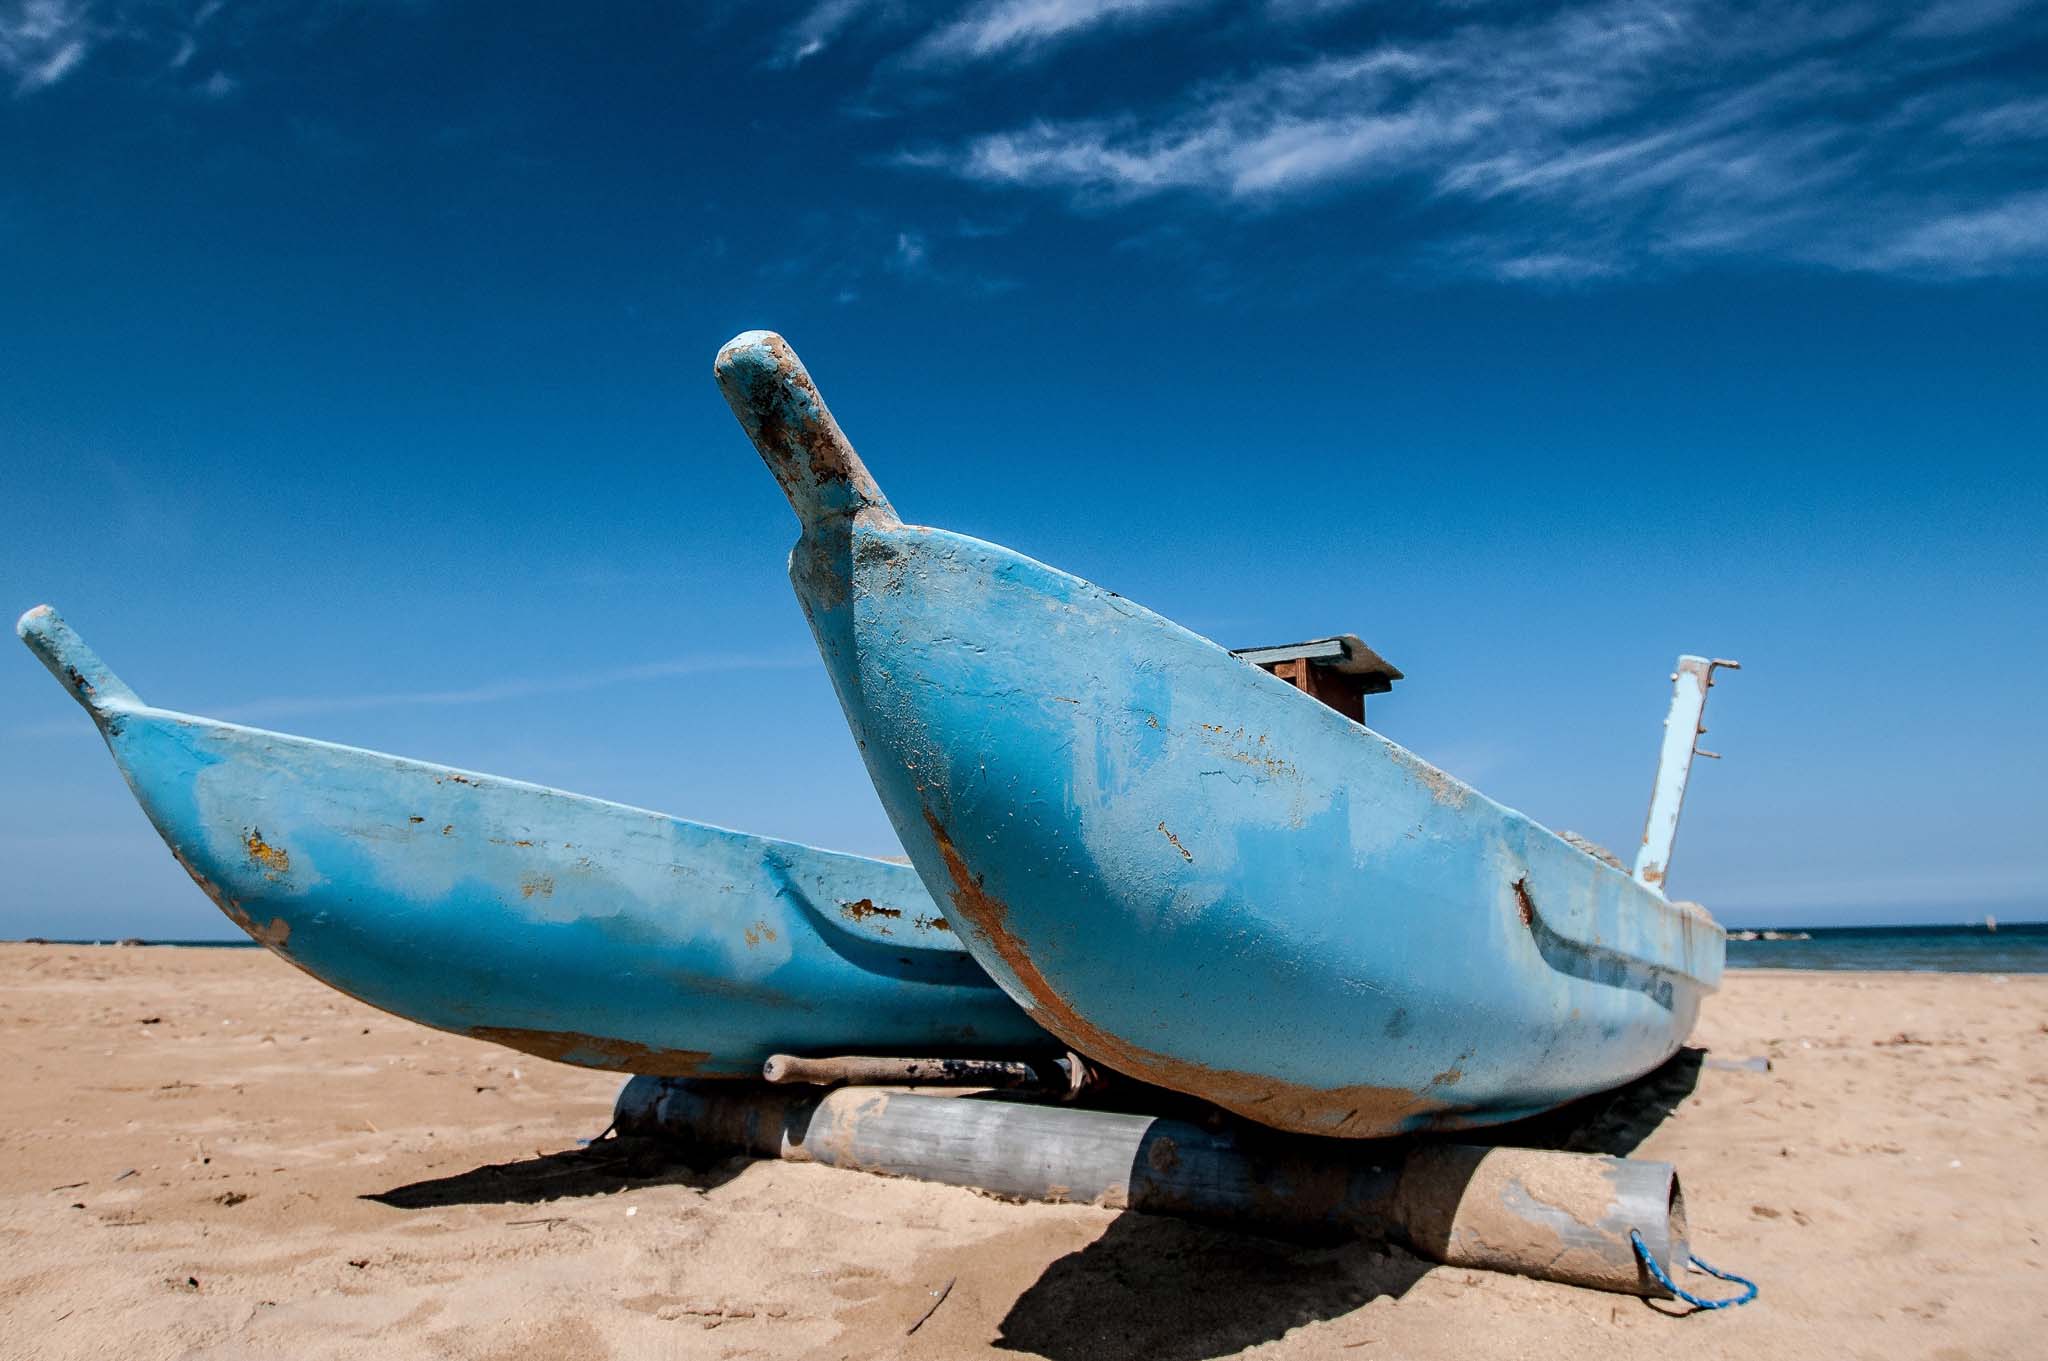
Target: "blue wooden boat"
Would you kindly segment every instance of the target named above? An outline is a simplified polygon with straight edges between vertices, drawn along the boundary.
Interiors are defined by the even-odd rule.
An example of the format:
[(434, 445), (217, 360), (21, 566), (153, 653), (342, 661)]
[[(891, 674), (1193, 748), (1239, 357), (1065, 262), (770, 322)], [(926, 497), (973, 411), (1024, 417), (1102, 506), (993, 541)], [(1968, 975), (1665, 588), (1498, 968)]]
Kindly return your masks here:
[(769, 840), (547, 788), (149, 707), (113, 674), (53, 610), (41, 606), (21, 617), (17, 632), (94, 718), (130, 788), (180, 864), (231, 920), (261, 944), (338, 990), (413, 1021), (573, 1064), (646, 1074), (758, 1077), (770, 1054), (1027, 1055), (1058, 1049), (967, 955), (911, 867)]
[(1358, 1137), (1480, 1125), (1528, 1115), (1642, 1075), (1674, 1054), (1721, 973), (1725, 935), (1708, 915), (1555, 835), (1276, 676), (1116, 594), (990, 542), (900, 522), (781, 337), (753, 331), (727, 344), (715, 366), (722, 390), (803, 522), (790, 572), (858, 744), (909, 855), (978, 960), (1042, 1025), (1100, 1064), (1291, 1131)]

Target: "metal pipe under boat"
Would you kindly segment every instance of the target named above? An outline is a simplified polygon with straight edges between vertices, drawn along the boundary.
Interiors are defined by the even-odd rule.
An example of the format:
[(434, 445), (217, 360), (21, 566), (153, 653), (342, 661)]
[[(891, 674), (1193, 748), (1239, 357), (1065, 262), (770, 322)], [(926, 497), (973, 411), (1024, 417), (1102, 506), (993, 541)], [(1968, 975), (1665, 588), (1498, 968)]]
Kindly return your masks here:
[(1090, 1073), (1084, 1061), (1073, 1055), (1040, 1063), (1023, 1060), (865, 1056), (807, 1057), (776, 1053), (764, 1061), (762, 1079), (772, 1084), (806, 1084), (816, 1086), (959, 1086), (1072, 1095), (1088, 1082)]
[(1682, 1193), (1672, 1165), (1578, 1153), (1411, 1142), (1350, 1143), (1207, 1128), (1181, 1120), (998, 1099), (927, 1096), (858, 1088), (816, 1089), (639, 1076), (627, 1082), (613, 1116), (619, 1133), (673, 1139), (696, 1149), (799, 1161), (971, 1187), (1006, 1198), (1075, 1202), (1218, 1221), (1249, 1228), (1333, 1229), (1400, 1241), (1426, 1259), (1644, 1296), (1669, 1297), (1640, 1262), (1629, 1233), (1636, 1230), (1660, 1262), (1684, 1262), (1688, 1254)]

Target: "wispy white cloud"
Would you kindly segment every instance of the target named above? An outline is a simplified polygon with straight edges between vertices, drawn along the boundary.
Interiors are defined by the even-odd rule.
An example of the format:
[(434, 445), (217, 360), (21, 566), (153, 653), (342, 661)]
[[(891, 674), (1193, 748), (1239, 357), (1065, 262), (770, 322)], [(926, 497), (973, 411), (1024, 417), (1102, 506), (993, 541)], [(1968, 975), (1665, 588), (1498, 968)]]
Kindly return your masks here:
[(2021, 38), (2003, 26), (2044, 17), (1986, 0), (1933, 7), (1903, 25), (1886, 11), (1850, 3), (1783, 4), (1764, 11), (1723, 0), (1598, 0), (1527, 17), (1483, 15), (1433, 35), (1303, 60), (1269, 62), (1193, 86), (1164, 104), (1030, 123), (903, 151), (898, 162), (989, 186), (1055, 191), (1085, 210), (1123, 209), (1163, 195), (1194, 196), (1256, 213), (1365, 190), (1458, 209), (1464, 220), (1416, 254), (1520, 282), (1584, 281), (1654, 265), (1736, 255), (1890, 272), (1972, 274), (2022, 266), (2038, 257), (2036, 200), (2011, 196), (2010, 166), (1994, 175), (1982, 147), (2048, 140), (2048, 95), (1980, 83), (1982, 58)]
[(1276, 22), (1287, 23), (1310, 22), (1378, 3), (1380, 0), (1266, 0), (1264, 9)]
[(820, 213), (806, 215), (800, 222), (801, 248), (757, 265), (758, 275), (780, 287), (799, 280), (804, 288), (846, 306), (873, 295), (878, 287), (915, 287), (978, 297), (992, 297), (1020, 289), (1021, 282), (1002, 270), (990, 268), (986, 252), (975, 249), (983, 239), (1009, 229), (1003, 224), (959, 224), (959, 229), (893, 222), (862, 210), (840, 214)]
[(915, 152), (914, 160), (986, 182), (1066, 188), (1088, 199), (1133, 199), (1182, 188), (1238, 199), (1265, 200), (1448, 165), (1450, 176), (1501, 176), (1539, 160), (1533, 131), (1590, 125), (1626, 106), (1638, 67), (1689, 38), (1682, 28), (1661, 16), (1645, 21), (1636, 5), (1609, 5), (1600, 14), (1569, 13), (1531, 31), (1466, 30), (1429, 44), (1384, 44), (1361, 52), (1266, 67), (1244, 76), (1199, 84), (1169, 108), (1034, 125), (977, 137), (948, 150)]
[(95, 37), (89, 6), (82, 0), (0, 0), (0, 73), (12, 79), (16, 97), (27, 95), (61, 82), (83, 62)]
[(1925, 6), (1905, 24), (1903, 32), (1913, 37), (1936, 38), (1964, 35), (2000, 25), (2023, 13), (2038, 0), (1937, 0)]
[(191, 61), (199, 49), (198, 33), (224, 9), (224, 0), (206, 0), (192, 14), (183, 31), (175, 34), (175, 48), (166, 65), (172, 70), (181, 70)]
[(1358, 56), (1268, 69), (1249, 78), (1197, 87), (1178, 111), (1150, 119), (1131, 112), (1107, 118), (1035, 123), (1023, 128), (976, 137), (956, 148), (906, 152), (906, 164), (944, 169), (981, 182), (1067, 189), (1086, 201), (1129, 201), (1172, 190), (1196, 190), (1236, 198), (1265, 198), (1415, 160), (1443, 141), (1451, 130), (1430, 111), (1395, 109), (1398, 92), (1428, 75), (1429, 62), (1415, 53), (1389, 48)]
[(857, 21), (882, 7), (877, 0), (821, 0), (784, 31), (770, 65), (793, 67), (822, 53)]
[(1622, 265), (1615, 258), (1588, 254), (1575, 254), (1565, 250), (1496, 256), (1487, 263), (1490, 271), (1498, 277), (1509, 281), (1553, 283), (1579, 282), (1611, 277), (1624, 271)]
[[(426, 690), (373, 692), (343, 695), (291, 695), (264, 697), (204, 707), (198, 713), (239, 722), (377, 710), (478, 705), (581, 692), (701, 675), (797, 670), (815, 666), (815, 655), (733, 653), (684, 657), (553, 676), (504, 678), (463, 687)], [(64, 736), (91, 729), (71, 719), (23, 725), (12, 730), (17, 738)]]
[(220, 706), (218, 715), (239, 720), (382, 709), (484, 704), (542, 696), (565, 694), (688, 676), (738, 672), (794, 670), (814, 664), (815, 659), (793, 654), (717, 654), (664, 660), (548, 677), (513, 677), (452, 689), (382, 692), (334, 696), (284, 696), (256, 699)]
[(2004, 273), (2019, 265), (2048, 264), (2048, 189), (2018, 194), (1987, 206), (1936, 215), (1911, 224), (1844, 263), (1868, 270), (1938, 276), (1972, 277)]
[(902, 273), (915, 273), (924, 269), (929, 250), (926, 240), (921, 232), (898, 232), (889, 263), (891, 268)]
[(999, 57), (1034, 56), (1090, 31), (1112, 25), (1135, 26), (1209, 0), (980, 0), (963, 14), (929, 33), (912, 48), (906, 59), (915, 66), (941, 66), (980, 61)]
[[(0, 82), (11, 80), (16, 98), (34, 95), (69, 78), (98, 53), (123, 47), (138, 61), (105, 63), (110, 72), (185, 71), (204, 50), (233, 46), (254, 33), (270, 36), (286, 31), (303, 40), (370, 7), (370, 0), (314, 0), (294, 6), (239, 6), (230, 10), (224, 0), (0, 0)], [(241, 79), (218, 70), (201, 83), (158, 81), (158, 87), (217, 101), (241, 86)]]
[(935, 257), (932, 237), (917, 229), (897, 232), (893, 246), (884, 260), (884, 269), (899, 278), (979, 297), (990, 297), (1014, 291), (1022, 285), (1015, 279), (974, 269), (955, 261), (943, 261)]
[(2048, 94), (2036, 97), (2016, 98), (1956, 115), (1944, 124), (1945, 129), (1966, 143), (1978, 145), (2026, 141), (2048, 141)]

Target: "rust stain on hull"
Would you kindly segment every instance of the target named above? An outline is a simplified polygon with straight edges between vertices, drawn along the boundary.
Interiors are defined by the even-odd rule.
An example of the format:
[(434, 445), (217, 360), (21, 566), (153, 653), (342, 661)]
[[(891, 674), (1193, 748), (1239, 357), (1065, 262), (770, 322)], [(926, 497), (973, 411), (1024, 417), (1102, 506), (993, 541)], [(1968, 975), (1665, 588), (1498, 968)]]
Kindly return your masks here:
[(195, 866), (176, 847), (172, 847), (173, 857), (220, 910), (257, 942), (282, 954), (291, 932), (290, 924), (280, 917), (273, 917), (267, 925), (260, 925), (250, 917), (239, 901), (231, 897), (214, 881)]
[(870, 899), (865, 898), (840, 904), (841, 915), (852, 921), (870, 921), (877, 918), (890, 919), (900, 919), (903, 915), (903, 910), (877, 905)]
[(923, 815), (948, 870), (954, 906), (978, 929), (1031, 997), (1033, 1018), (1085, 1055), (1127, 1076), (1203, 1098), (1256, 1122), (1298, 1132), (1341, 1137), (1367, 1137), (1405, 1132), (1417, 1123), (1436, 1124), (1439, 1117), (1457, 1118), (1451, 1104), (1401, 1088), (1361, 1084), (1335, 1088), (1315, 1088), (1253, 1073), (1209, 1067), (1131, 1044), (1083, 1019), (1048, 982), (1007, 928), (1007, 905), (986, 892), (980, 878), (972, 874), (929, 808)]
[(502, 1027), (478, 1026), (464, 1032), (472, 1037), (499, 1044), (551, 1060), (583, 1066), (659, 1076), (685, 1077), (696, 1074), (712, 1057), (708, 1052), (655, 1048), (628, 1041), (578, 1033)]
[(252, 827), (244, 836), (244, 844), (251, 860), (261, 865), (272, 874), (280, 874), (290, 871), (290, 857), (283, 848), (271, 845), (263, 839), (260, 829)]
[(1200, 723), (1197, 729), (1205, 743), (1222, 756), (1263, 771), (1271, 779), (1297, 779), (1297, 772), (1293, 763), (1271, 752), (1269, 740), (1265, 734), (1248, 734), (1245, 728), (1227, 729), (1220, 724)]

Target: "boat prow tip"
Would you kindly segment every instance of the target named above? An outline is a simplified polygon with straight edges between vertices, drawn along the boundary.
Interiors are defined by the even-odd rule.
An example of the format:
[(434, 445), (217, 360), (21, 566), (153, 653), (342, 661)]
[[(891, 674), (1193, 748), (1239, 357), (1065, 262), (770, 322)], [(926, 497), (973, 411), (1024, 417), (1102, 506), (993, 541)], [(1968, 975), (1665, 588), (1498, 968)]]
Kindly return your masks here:
[(742, 332), (735, 336), (720, 348), (715, 364), (715, 371), (723, 382), (727, 371), (737, 371), (752, 366), (773, 367), (777, 351), (793, 359), (794, 355), (781, 335), (771, 330), (755, 329)]
[(30, 608), (18, 618), (15, 628), (17, 635), (33, 647), (32, 637), (40, 632), (48, 621), (61, 625), (63, 620), (52, 605), (40, 604)]
[(140, 697), (114, 674), (52, 606), (43, 603), (27, 611), (17, 620), (16, 633), (72, 695), (97, 718), (117, 708), (141, 707)]
[(892, 508), (828, 409), (805, 366), (783, 337), (773, 331), (751, 330), (734, 337), (720, 349), (714, 367), (715, 379), (733, 412), (806, 527), (871, 511), (895, 520)]

